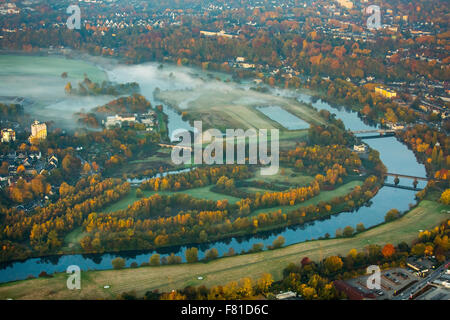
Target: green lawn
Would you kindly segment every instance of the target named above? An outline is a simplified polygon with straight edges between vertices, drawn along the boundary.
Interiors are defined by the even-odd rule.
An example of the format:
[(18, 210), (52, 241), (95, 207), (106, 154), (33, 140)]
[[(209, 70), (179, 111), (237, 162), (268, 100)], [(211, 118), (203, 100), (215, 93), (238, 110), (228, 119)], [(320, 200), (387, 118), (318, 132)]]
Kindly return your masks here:
[(248, 193), (258, 193), (262, 194), (266, 192), (277, 192), (274, 190), (266, 189), (262, 188), (252, 187), (240, 187), (242, 188), (238, 188), (238, 189)]
[[(143, 190), (143, 197), (145, 198), (157, 193), (163, 195), (170, 195), (176, 193), (184, 193), (196, 198), (201, 199), (214, 200), (214, 201), (227, 199), (230, 203), (234, 203), (240, 200), (240, 198), (235, 197), (227, 195), (216, 193), (210, 190), (211, 186), (204, 186), (206, 187), (195, 188), (182, 191), (175, 192), (171, 191), (159, 191)], [(140, 199), (136, 197), (136, 187), (132, 187), (128, 195), (117, 202), (113, 204), (102, 210), (102, 212), (107, 212), (107, 213), (125, 209), (130, 205)]]
[[(82, 272), (81, 290), (68, 290), (66, 286), (67, 275), (62, 273), (48, 279), (43, 278), (13, 282), (0, 285), (0, 299), (12, 298), (17, 299), (109, 299), (114, 298), (122, 292), (134, 290), (138, 295), (142, 295), (149, 290), (169, 291), (191, 285), (199, 285), (203, 284), (209, 287), (214, 285), (223, 284), (248, 276), (258, 278), (265, 272), (271, 273), (277, 281), (281, 278), (283, 269), (290, 262), (298, 262), (306, 256), (315, 261), (326, 256), (340, 254), (345, 255), (352, 249), (362, 250), (367, 244), (376, 244), (383, 245), (387, 243), (397, 244), (403, 241), (410, 242), (417, 237), (419, 230), (431, 229), (442, 221), (450, 217), (448, 213), (450, 206), (446, 206), (433, 201), (424, 200), (417, 207), (399, 219), (368, 230), (351, 238), (346, 238), (310, 241), (289, 246), (280, 249), (245, 255), (223, 258), (207, 263), (186, 264), (155, 267), (143, 267), (132, 269)], [(109, 285), (111, 289), (103, 289), (104, 285)], [(197, 280), (198, 276), (203, 276), (204, 280)]]
[(289, 186), (286, 188), (297, 186), (305, 186), (314, 180), (314, 177), (303, 174), (295, 171), (291, 168), (287, 167), (280, 167), (278, 173), (274, 175), (269, 176), (265, 176), (261, 175), (260, 170), (256, 170), (255, 177), (251, 178), (250, 181), (254, 180), (258, 180), (270, 183), (273, 183), (280, 186)]
[(86, 235), (88, 234), (84, 232), (82, 227), (79, 227), (67, 234), (64, 240), (64, 245), (61, 250), (62, 251), (67, 251), (76, 250), (81, 248), (79, 244), (81, 239)]
[(316, 196), (304, 202), (290, 206), (289, 205), (285, 206), (279, 206), (271, 208), (260, 209), (253, 212), (252, 211), (252, 215), (256, 215), (260, 213), (264, 213), (276, 211), (280, 209), (285, 213), (298, 208), (302, 207), (306, 207), (310, 205), (315, 205), (322, 201), (326, 202), (336, 197), (343, 196), (349, 193), (357, 186), (363, 184), (363, 182), (359, 180), (353, 180), (331, 191), (322, 191)]
[[(275, 211), (281, 209), (283, 213), (301, 207), (319, 203), (321, 201), (328, 201), (335, 197), (344, 195), (348, 193), (357, 185), (361, 185), (363, 181), (355, 180), (341, 186), (332, 191), (323, 191), (317, 196), (302, 203), (291, 206), (279, 206), (268, 209), (261, 209), (254, 212), (251, 214), (257, 214), (263, 212)], [(234, 203), (240, 200), (239, 198), (214, 192), (210, 190), (212, 186), (204, 186), (206, 187), (195, 188), (182, 191), (178, 191), (178, 193), (183, 193), (199, 199), (215, 200), (214, 201), (227, 199), (230, 203)], [(140, 199), (136, 197), (136, 187), (133, 187), (125, 197), (105, 208), (101, 211), (108, 213), (128, 208), (128, 206)], [(172, 191), (157, 191), (143, 190), (143, 197), (148, 197), (156, 193), (163, 195), (170, 195), (176, 193)], [(287, 176), (288, 181), (297, 181), (298, 185), (302, 185), (301, 182), (305, 182), (313, 179), (312, 177), (300, 175), (294, 178)], [(261, 192), (271, 191), (261, 188), (251, 187), (241, 188), (248, 192)], [(278, 180), (269, 176), (269, 181), (273, 178), (275, 182)], [(291, 169), (287, 168), (286, 172)]]

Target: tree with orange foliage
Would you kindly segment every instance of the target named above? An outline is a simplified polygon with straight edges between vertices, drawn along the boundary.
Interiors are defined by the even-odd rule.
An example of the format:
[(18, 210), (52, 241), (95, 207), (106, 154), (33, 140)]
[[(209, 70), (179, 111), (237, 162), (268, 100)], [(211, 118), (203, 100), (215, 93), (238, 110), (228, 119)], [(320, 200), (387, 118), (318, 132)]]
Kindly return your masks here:
[(388, 243), (383, 248), (381, 252), (384, 257), (387, 258), (391, 257), (395, 252), (395, 248), (392, 244)]

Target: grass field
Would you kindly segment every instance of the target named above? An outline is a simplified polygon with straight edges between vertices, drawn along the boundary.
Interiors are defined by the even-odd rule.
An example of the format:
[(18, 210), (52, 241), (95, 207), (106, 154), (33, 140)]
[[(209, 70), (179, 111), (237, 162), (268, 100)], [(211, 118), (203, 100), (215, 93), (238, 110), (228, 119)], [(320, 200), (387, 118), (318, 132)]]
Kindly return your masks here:
[[(429, 229), (435, 226), (450, 216), (446, 211), (450, 210), (450, 206), (445, 206), (436, 202), (424, 200), (417, 207), (399, 219), (368, 230), (351, 238), (310, 241), (275, 250), (246, 255), (223, 258), (207, 263), (198, 263), (186, 265), (177, 265), (153, 267), (143, 267), (132, 269), (82, 272), (81, 290), (70, 291), (66, 287), (67, 274), (57, 274), (52, 278), (43, 278), (13, 282), (0, 285), (0, 299), (12, 298), (17, 299), (109, 299), (114, 298), (122, 292), (134, 290), (138, 295), (142, 295), (149, 290), (158, 289), (165, 291), (184, 287), (188, 285), (202, 285), (211, 286), (237, 280), (243, 277), (248, 276), (255, 278), (259, 277), (265, 272), (271, 273), (277, 281), (281, 278), (283, 268), (290, 262), (298, 262), (305, 256), (315, 260), (331, 255), (341, 254), (346, 255), (352, 247), (361, 251), (367, 244), (376, 244), (383, 245), (387, 243), (397, 244), (403, 241), (410, 242), (417, 236), (420, 229)], [(203, 276), (204, 280), (197, 280), (198, 276)], [(110, 289), (104, 289), (104, 285), (109, 285)]]
[[(214, 200), (214, 201), (227, 199), (230, 203), (234, 203), (240, 200), (240, 198), (235, 197), (227, 195), (216, 193), (210, 190), (211, 186), (205, 186), (205, 187), (189, 189), (187, 190), (175, 192), (169, 191), (157, 191), (143, 190), (143, 197), (145, 198), (157, 193), (163, 195), (170, 195), (176, 193), (183, 193), (199, 199)], [(136, 197), (136, 188), (132, 187), (128, 195), (115, 203), (109, 206), (102, 210), (102, 212), (113, 212), (119, 210), (126, 209), (130, 205), (140, 199)]]
[(269, 176), (262, 176), (260, 170), (257, 170), (254, 177), (248, 180), (261, 180), (265, 182), (272, 183), (282, 186), (286, 185), (290, 185), (290, 187), (299, 186), (304, 186), (308, 184), (314, 180), (313, 176), (303, 175), (299, 172), (295, 172), (292, 168), (286, 168), (280, 167), (280, 168), (277, 174)]
[(68, 233), (64, 240), (64, 245), (61, 250), (64, 251), (76, 250), (81, 248), (80, 244), (80, 240), (88, 233), (83, 232), (83, 227), (79, 227)]
[(280, 209), (284, 213), (302, 207), (306, 207), (312, 204), (314, 205), (322, 201), (329, 201), (336, 197), (345, 195), (349, 193), (358, 185), (362, 185), (364, 183), (359, 180), (355, 180), (347, 183), (331, 191), (322, 191), (316, 196), (304, 202), (290, 206), (279, 206), (271, 208), (261, 209), (252, 212), (252, 215), (256, 215), (260, 213), (264, 213), (276, 211)]
[(242, 90), (237, 85), (227, 84), (222, 84), (219, 87), (215, 84), (205, 84), (205, 86), (199, 87), (192, 90), (174, 90), (162, 91), (156, 94), (157, 99), (161, 100), (175, 108), (180, 112), (187, 112), (188, 119), (202, 119), (204, 128), (236, 128), (246, 129), (250, 128), (265, 129), (269, 129), (276, 128), (286, 130), (281, 125), (255, 109), (255, 107), (262, 106), (279, 106), (287, 110), (296, 116), (310, 123), (323, 124), (324, 120), (313, 110), (293, 99), (249, 90)]

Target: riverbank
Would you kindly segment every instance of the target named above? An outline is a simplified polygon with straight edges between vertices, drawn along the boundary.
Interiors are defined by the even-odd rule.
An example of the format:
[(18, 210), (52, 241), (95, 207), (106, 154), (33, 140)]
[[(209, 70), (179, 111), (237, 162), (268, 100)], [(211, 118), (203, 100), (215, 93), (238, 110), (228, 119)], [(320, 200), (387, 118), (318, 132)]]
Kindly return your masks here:
[[(298, 263), (303, 257), (307, 256), (314, 261), (330, 255), (347, 254), (349, 250), (353, 249), (361, 250), (369, 244), (383, 245), (387, 243), (397, 244), (404, 241), (408, 243), (417, 237), (419, 230), (431, 229), (449, 216), (450, 207), (433, 201), (424, 200), (415, 208), (397, 220), (371, 228), (350, 238), (343, 238), (324, 240), (310, 241), (292, 245), (279, 249), (251, 254), (222, 258), (206, 263), (187, 264), (153, 267), (128, 268), (122, 270), (90, 271), (82, 272), (81, 290), (70, 291), (66, 287), (67, 274), (63, 273), (56, 274), (51, 278), (42, 278), (12, 282), (0, 285), (0, 299), (114, 299), (122, 292), (134, 290), (139, 297), (149, 290), (169, 291), (191, 285), (204, 285), (208, 287), (238, 280), (244, 276), (259, 277), (265, 272), (271, 273), (276, 281), (281, 279), (282, 271), (290, 262)], [(204, 280), (197, 280), (201, 276)], [(104, 289), (107, 284), (110, 288)]]

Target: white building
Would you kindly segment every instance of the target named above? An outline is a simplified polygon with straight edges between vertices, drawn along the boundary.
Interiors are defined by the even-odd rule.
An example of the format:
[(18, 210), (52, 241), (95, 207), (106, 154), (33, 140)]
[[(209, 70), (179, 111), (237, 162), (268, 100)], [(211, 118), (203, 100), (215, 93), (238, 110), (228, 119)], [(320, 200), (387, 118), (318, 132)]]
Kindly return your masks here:
[(354, 151), (359, 153), (363, 153), (367, 151), (367, 146), (365, 144), (361, 144), (359, 145), (354, 145), (353, 148)]
[(109, 128), (117, 125), (122, 126), (122, 123), (125, 122), (136, 122), (136, 115), (130, 116), (125, 116), (117, 115), (117, 114), (114, 116), (109, 116), (106, 118), (105, 127)]

